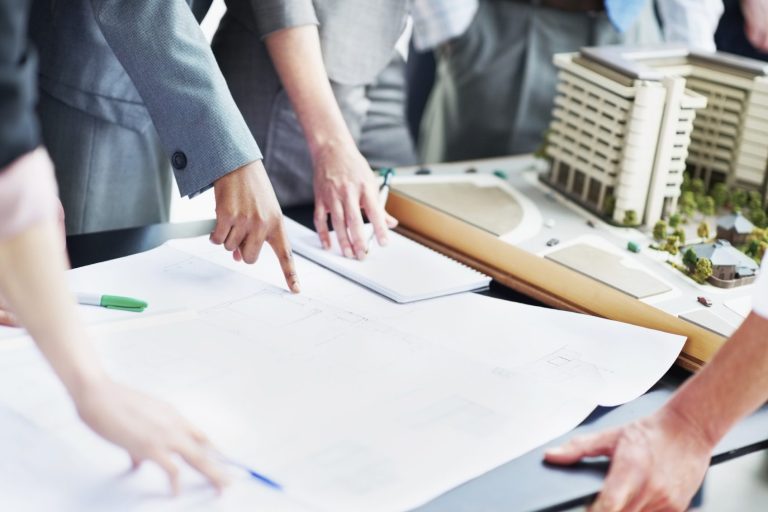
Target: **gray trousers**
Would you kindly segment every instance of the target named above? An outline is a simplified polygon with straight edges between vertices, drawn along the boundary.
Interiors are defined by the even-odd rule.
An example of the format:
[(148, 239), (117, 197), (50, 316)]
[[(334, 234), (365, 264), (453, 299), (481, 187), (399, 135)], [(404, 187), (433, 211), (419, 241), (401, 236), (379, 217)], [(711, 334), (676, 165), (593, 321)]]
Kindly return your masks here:
[(61, 200), (65, 210), (67, 234), (76, 234), (138, 226), (169, 221), (171, 187), (171, 174), (170, 165), (152, 125), (142, 133), (95, 117), (73, 108), (43, 92), (40, 97), (39, 108), (44, 143), (55, 165)]
[(585, 46), (624, 43), (636, 44), (660, 42), (661, 35), (650, 1), (635, 26), (625, 34), (617, 33), (605, 14), (573, 13), (506, 0), (480, 0), (477, 15), (465, 34), (438, 49), (436, 81), (420, 126), (419, 153), (424, 162), (452, 161), (531, 152), (539, 147), (549, 123), (554, 100), (557, 74), (552, 58), (555, 53), (576, 51)]
[[(300, 124), (273, 66), (265, 47), (256, 34), (242, 26), (238, 21), (225, 16), (211, 45), (234, 98), (264, 155), (264, 163), (280, 203), (283, 207), (312, 203), (314, 199), (312, 180), (313, 170), (310, 152)], [(393, 50), (393, 59), (372, 84), (355, 86), (330, 82), (343, 116), (362, 154), (373, 167), (415, 164), (416, 160), (415, 151), (405, 118), (405, 61)]]

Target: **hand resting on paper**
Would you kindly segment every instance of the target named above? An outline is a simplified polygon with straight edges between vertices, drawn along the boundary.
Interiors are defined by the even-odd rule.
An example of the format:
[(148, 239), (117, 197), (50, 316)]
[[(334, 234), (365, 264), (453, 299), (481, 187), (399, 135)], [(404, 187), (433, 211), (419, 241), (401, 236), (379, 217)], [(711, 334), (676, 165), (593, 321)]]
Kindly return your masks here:
[(173, 459), (174, 454), (180, 456), (186, 463), (206, 477), (218, 491), (226, 485), (226, 480), (218, 465), (210, 459), (211, 444), (204, 434), (193, 426), (169, 405), (106, 379), (88, 385), (73, 395), (80, 418), (94, 431), (102, 437), (128, 451), (135, 469), (145, 460), (155, 462), (168, 474), (173, 495), (179, 494), (179, 471)]

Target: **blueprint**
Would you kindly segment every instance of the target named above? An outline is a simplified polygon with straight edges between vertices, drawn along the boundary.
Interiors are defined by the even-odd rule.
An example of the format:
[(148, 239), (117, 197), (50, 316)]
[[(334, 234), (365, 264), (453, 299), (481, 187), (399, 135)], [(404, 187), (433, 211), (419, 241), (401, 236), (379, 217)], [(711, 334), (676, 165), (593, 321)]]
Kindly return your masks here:
[[(71, 271), (72, 287), (83, 290), (109, 290), (149, 301), (147, 314), (92, 320), (94, 343), (113, 378), (169, 401), (209, 435), (221, 451), (278, 481), (285, 489), (279, 493), (240, 477), (218, 498), (197, 475), (186, 472), (182, 498), (169, 499), (164, 475), (150, 465), (130, 474), (127, 455), (97, 438), (80, 423), (61, 386), (29, 342), (0, 343), (0, 406), (31, 444), (46, 444), (46, 456), (20, 449), (12, 450), (14, 462), (0, 466), (0, 481), (12, 482), (12, 496), (30, 494), (18, 502), (37, 510), (34, 491), (45, 478), (62, 484), (49, 486), (61, 510), (241, 510), (246, 507), (267, 510), (392, 511), (411, 509), (576, 427), (597, 405), (616, 405), (636, 398), (654, 384), (673, 363), (684, 343), (681, 337), (586, 316), (520, 305), (475, 294), (463, 294), (407, 305), (395, 304), (308, 261), (296, 258), (303, 292), (294, 296), (285, 289), (275, 257), (265, 248), (256, 266), (233, 263), (225, 252), (201, 238), (174, 242), (149, 252)], [(65, 480), (52, 468), (69, 467)]]

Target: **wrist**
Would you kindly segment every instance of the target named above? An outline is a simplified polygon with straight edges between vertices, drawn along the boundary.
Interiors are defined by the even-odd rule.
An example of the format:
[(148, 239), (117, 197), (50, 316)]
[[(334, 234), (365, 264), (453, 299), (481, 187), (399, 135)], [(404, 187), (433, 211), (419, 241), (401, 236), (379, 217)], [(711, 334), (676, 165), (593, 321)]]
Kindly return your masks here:
[(331, 132), (314, 131), (307, 139), (311, 157), (314, 162), (318, 161), (328, 154), (333, 154), (350, 145), (355, 145), (354, 140), (349, 132), (346, 130), (335, 130)]
[(77, 408), (81, 409), (84, 403), (88, 402), (88, 397), (92, 395), (93, 391), (102, 389), (110, 383), (111, 381), (107, 375), (101, 368), (86, 368), (74, 368), (70, 375), (62, 376), (62, 381), (70, 394)]
[(726, 428), (719, 428), (713, 423), (712, 418), (697, 413), (697, 409), (691, 409), (690, 405), (674, 398), (655, 414), (661, 425), (670, 432), (685, 436), (707, 450), (711, 452), (727, 430)]

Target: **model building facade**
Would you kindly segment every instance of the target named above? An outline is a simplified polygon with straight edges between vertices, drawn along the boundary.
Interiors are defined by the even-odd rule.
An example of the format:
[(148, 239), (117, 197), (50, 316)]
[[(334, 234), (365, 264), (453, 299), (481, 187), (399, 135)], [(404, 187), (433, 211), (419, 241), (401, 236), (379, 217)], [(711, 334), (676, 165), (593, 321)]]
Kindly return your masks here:
[(697, 54), (684, 48), (666, 47), (635, 49), (620, 47), (587, 48), (576, 54), (555, 55), (555, 64), (560, 70), (552, 122), (547, 137), (546, 153), (553, 163), (545, 181), (589, 209), (618, 224), (652, 224), (676, 211), (685, 169), (710, 186), (717, 182), (759, 190), (765, 198), (765, 179), (768, 151), (768, 72), (764, 63), (723, 54)]

